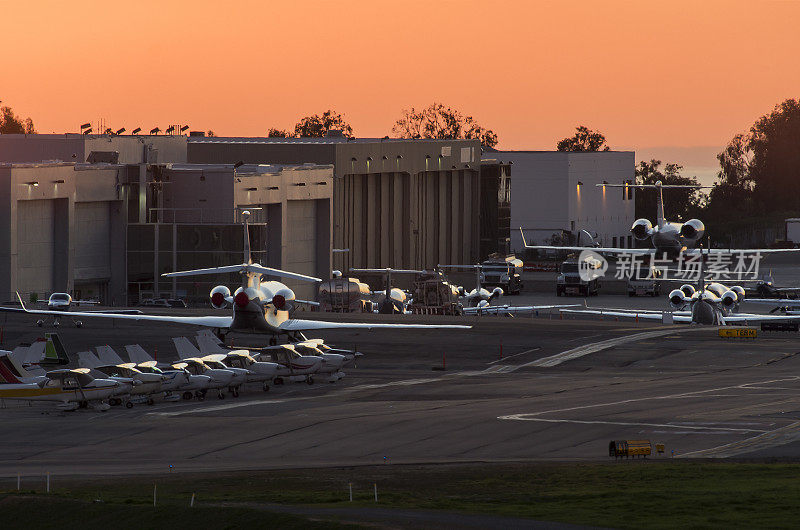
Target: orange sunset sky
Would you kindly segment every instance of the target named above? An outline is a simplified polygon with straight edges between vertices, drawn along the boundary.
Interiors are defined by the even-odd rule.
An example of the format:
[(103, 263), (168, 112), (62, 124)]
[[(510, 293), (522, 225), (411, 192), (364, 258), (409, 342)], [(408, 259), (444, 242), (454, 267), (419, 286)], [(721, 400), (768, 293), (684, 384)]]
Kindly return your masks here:
[(800, 2), (716, 1), (674, 2), (614, 2), (286, 1), (129, 0), (124, 2), (0, 0), (0, 100), (21, 115), (32, 117), (40, 133), (76, 131), (81, 123), (102, 118), (111, 126), (146, 129), (178, 122), (222, 135), (263, 135), (269, 127), (291, 128), (298, 117), (330, 108), (343, 112), (359, 137), (388, 135), (403, 107), (423, 106), (435, 100), (460, 109), (499, 134), (501, 149), (552, 149), (580, 123), (604, 132), (613, 149), (636, 149), (638, 159), (655, 154), (691, 167), (715, 164), (713, 153), (783, 99), (800, 97)]

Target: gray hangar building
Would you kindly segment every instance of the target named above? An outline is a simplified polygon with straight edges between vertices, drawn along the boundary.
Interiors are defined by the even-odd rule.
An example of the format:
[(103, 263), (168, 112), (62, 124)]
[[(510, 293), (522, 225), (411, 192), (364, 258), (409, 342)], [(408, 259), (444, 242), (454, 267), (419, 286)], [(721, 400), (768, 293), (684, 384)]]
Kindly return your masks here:
[(345, 271), (351, 267), (431, 268), (438, 264), (473, 263), (479, 259), (481, 150), (478, 140), (440, 140), (350, 139), (334, 133), (322, 138), (238, 138), (189, 136), (186, 161), (197, 164), (243, 163), (294, 164), (307, 163), (330, 164), (334, 167), (333, 198), (333, 248), (347, 251), (335, 253), (333, 266)]

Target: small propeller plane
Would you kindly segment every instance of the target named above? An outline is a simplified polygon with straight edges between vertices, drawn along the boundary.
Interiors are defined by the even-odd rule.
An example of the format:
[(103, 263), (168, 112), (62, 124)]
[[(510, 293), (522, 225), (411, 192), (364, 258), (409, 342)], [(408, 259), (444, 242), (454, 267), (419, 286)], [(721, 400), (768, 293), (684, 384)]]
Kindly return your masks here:
[(124, 386), (116, 380), (92, 377), (87, 369), (80, 368), (71, 370), (62, 369), (49, 372), (43, 377), (34, 376), (34, 381), (24, 369), (13, 363), (7, 352), (0, 352), (0, 399), (16, 400), (31, 402), (38, 401), (55, 402), (58, 410), (72, 411), (82, 407), (92, 408), (97, 411), (107, 411), (110, 407), (106, 400), (124, 391)]
[[(242, 214), (244, 229), (244, 263), (236, 265), (176, 272), (163, 274), (164, 277), (186, 277), (238, 272), (242, 277), (242, 284), (232, 294), (228, 287), (220, 285), (210, 291), (210, 301), (213, 308), (224, 309), (230, 304), (234, 310), (232, 316), (180, 316), (127, 314), (108, 312), (72, 312), (70, 316), (84, 318), (105, 318), (151, 322), (180, 323), (215, 329), (222, 336), (231, 331), (235, 332), (272, 335), (272, 342), (277, 343), (277, 336), (285, 336), (292, 342), (306, 340), (302, 332), (327, 329), (470, 329), (469, 325), (441, 325), (378, 323), (356, 323), (315, 320), (292, 319), (289, 312), (296, 300), (294, 292), (284, 284), (276, 281), (262, 281), (262, 275), (275, 276), (316, 283), (323, 280), (314, 277), (262, 266), (252, 261), (248, 224), (249, 212), (245, 210)], [(59, 311), (27, 309), (18, 293), (17, 297), (24, 312), (37, 315), (59, 315)], [(0, 307), (0, 310), (20, 311), (19, 309)]]

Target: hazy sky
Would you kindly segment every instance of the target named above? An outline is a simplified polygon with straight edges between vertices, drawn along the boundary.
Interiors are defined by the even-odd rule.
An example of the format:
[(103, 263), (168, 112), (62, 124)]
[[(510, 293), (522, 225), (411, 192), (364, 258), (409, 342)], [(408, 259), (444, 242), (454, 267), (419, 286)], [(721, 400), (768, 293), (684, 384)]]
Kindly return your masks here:
[(359, 137), (388, 135), (402, 108), (440, 101), (468, 113), (499, 134), (501, 149), (551, 149), (580, 123), (604, 132), (612, 148), (643, 150), (682, 147), (707, 150), (711, 167), (714, 152), (781, 100), (800, 96), (800, 2), (714, 1), (551, 2), (401, 1), (267, 1), (141, 0), (124, 2), (0, 0), (0, 99), (25, 117), (32, 116), (39, 132), (76, 131), (81, 123), (102, 118), (111, 126), (146, 129), (178, 122), (223, 135), (263, 135), (269, 127), (290, 128), (300, 116), (333, 108), (345, 114)]

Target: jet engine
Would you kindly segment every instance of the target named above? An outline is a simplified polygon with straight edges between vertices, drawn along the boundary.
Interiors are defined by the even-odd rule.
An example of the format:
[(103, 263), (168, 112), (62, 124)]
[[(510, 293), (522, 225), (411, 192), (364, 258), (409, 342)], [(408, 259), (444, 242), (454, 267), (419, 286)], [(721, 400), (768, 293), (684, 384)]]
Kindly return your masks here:
[(674, 309), (678, 310), (684, 307), (688, 300), (683, 291), (679, 289), (674, 289), (669, 295), (669, 300), (670, 306)]
[(649, 220), (645, 219), (639, 219), (635, 221), (630, 230), (634, 237), (638, 240), (645, 240), (650, 237), (653, 233), (653, 228), (652, 224)]
[(680, 234), (684, 239), (688, 239), (694, 241), (698, 240), (703, 237), (704, 231), (704, 224), (698, 219), (692, 219), (684, 223), (681, 227)]
[(291, 289), (287, 288), (280, 288), (272, 297), (271, 302), (276, 310), (289, 310), (288, 303), (295, 301), (295, 294)]
[(213, 308), (218, 309), (223, 309), (226, 305), (227, 301), (230, 299), (231, 295), (229, 288), (225, 286), (220, 285), (213, 288), (210, 294), (210, 301)]
[(738, 295), (738, 302), (740, 303), (744, 301), (745, 299), (745, 289), (740, 286), (732, 286), (730, 290), (734, 292)]
[(732, 290), (727, 290), (721, 298), (721, 302), (724, 307), (731, 308), (737, 305), (739, 298), (737, 293)]
[(690, 284), (685, 284), (680, 287), (680, 291), (683, 293), (686, 298), (690, 298), (694, 295), (696, 291), (694, 287)]

